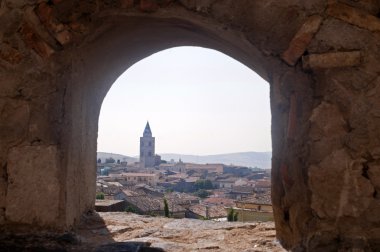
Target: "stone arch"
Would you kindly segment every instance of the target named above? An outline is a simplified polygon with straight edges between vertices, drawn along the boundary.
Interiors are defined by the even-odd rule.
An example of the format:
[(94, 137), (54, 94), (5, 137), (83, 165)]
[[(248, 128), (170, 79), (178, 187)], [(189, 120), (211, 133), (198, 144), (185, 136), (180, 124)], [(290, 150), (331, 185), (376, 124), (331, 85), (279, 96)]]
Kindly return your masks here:
[[(115, 80), (128, 68), (140, 60), (156, 52), (176, 46), (199, 46), (221, 51), (245, 63), (252, 68), (258, 68), (267, 80), (268, 74), (260, 59), (265, 62), (261, 54), (256, 54), (256, 50), (253, 46), (238, 40), (233, 33), (218, 34), (214, 27), (202, 26), (186, 19), (180, 18), (124, 17), (116, 16), (117, 22), (111, 25), (107, 21), (103, 21), (107, 29), (98, 26), (94, 32), (94, 38), (87, 42), (85, 49), (74, 52), (70, 63), (73, 70), (62, 75), (63, 80), (68, 83), (65, 92), (65, 119), (72, 128), (66, 128), (62, 133), (62, 142), (66, 141), (67, 151), (69, 159), (64, 166), (71, 167), (82, 167), (80, 159), (87, 156), (86, 160), (93, 160), (93, 156), (96, 150), (97, 123), (102, 101)], [(78, 146), (86, 147), (86, 151), (79, 148), (71, 143), (79, 143), (81, 138), (84, 143)], [(84, 177), (92, 177), (87, 183), (91, 183), (95, 179), (93, 171)], [(92, 161), (85, 164), (89, 166), (86, 170), (90, 171), (94, 165)], [(68, 186), (76, 191), (76, 186)], [(91, 205), (94, 198), (91, 194)], [(113, 21), (115, 16), (110, 16)], [(77, 156), (77, 161), (73, 158)]]
[(379, 246), (378, 228), (380, 205), (377, 192), (379, 188), (379, 103), (377, 98), (379, 94), (378, 61), (380, 53), (377, 37), (380, 25), (377, 15), (380, 7), (376, 1), (238, 1), (164, 1), (146, 0), (134, 1), (122, 0), (100, 1), (0, 1), (1, 32), (0, 62), (1, 72), (0, 102), (0, 223), (2, 228), (31, 230), (35, 227), (64, 231), (76, 224), (83, 213), (92, 208), (94, 197), (95, 163), (97, 119), (102, 100), (113, 81), (129, 66), (140, 59), (162, 49), (180, 45), (195, 45), (216, 49), (233, 57), (251, 68), (271, 84), (272, 135), (273, 147), (272, 175), (273, 179), (272, 197), (278, 238), (284, 247), (302, 250), (331, 250), (356, 248), (377, 250)]

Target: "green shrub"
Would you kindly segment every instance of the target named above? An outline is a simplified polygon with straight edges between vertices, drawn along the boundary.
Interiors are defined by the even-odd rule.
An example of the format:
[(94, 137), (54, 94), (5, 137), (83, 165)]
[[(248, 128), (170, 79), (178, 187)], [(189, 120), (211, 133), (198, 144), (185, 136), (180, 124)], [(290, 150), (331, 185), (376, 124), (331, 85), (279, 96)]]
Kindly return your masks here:
[(228, 212), (227, 219), (227, 221), (232, 222), (233, 222), (238, 220), (238, 212), (235, 212), (233, 208), (230, 208)]
[(96, 199), (103, 200), (105, 199), (105, 196), (103, 192), (100, 192), (96, 194)]
[(126, 212), (137, 213), (137, 211), (134, 207), (129, 205), (129, 207), (128, 205), (125, 209)]

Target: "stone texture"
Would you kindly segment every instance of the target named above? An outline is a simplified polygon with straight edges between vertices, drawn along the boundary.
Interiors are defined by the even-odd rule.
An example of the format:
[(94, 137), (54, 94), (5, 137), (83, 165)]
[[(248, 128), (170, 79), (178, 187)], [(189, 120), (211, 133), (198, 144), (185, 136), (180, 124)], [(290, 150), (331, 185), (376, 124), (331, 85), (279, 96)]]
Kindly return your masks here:
[[(24, 231), (52, 229), (62, 231), (76, 227), (82, 215), (93, 208), (95, 191), (95, 174), (97, 126), (101, 104), (113, 82), (127, 69), (140, 60), (159, 51), (177, 46), (199, 46), (217, 50), (231, 56), (256, 72), (271, 84), (271, 97), (273, 155), (272, 162), (272, 196), (277, 238), (283, 247), (297, 251), (330, 251), (356, 249), (380, 251), (379, 223), (378, 168), (380, 157), (380, 116), (379, 39), (378, 2), (374, 0), (354, 1), (345, 0), (337, 1), (235, 1), (231, 0), (131, 1), (108, 0), (88, 1), (61, 0), (45, 1), (2, 1), (0, 4), (0, 218), (1, 228), (14, 232), (17, 227), (24, 227)], [(219, 244), (205, 244), (201, 249), (215, 250)], [(26, 215), (25, 206), (29, 202), (34, 215)], [(297, 62), (302, 54), (305, 70)], [(50, 205), (38, 199), (52, 199)], [(52, 210), (47, 213), (38, 210), (45, 208)], [(166, 246), (174, 248), (179, 244), (172, 243)], [(236, 231), (236, 237), (245, 228)], [(53, 187), (54, 193), (45, 189)], [(189, 225), (184, 222), (177, 225)], [(204, 240), (213, 238), (205, 236)]]
[(60, 192), (59, 171), (58, 155), (56, 146), (26, 146), (24, 147), (16, 147), (11, 149), (7, 160), (8, 182), (8, 186), (6, 198), (6, 217), (7, 221), (18, 223), (32, 224), (37, 223), (42, 226), (48, 227), (56, 222), (59, 215), (59, 196)]
[(111, 239), (117, 242), (148, 242), (152, 248), (161, 249), (168, 252), (175, 251), (207, 251), (211, 250), (224, 251), (248, 251), (253, 248), (256, 251), (284, 251), (275, 240), (275, 232), (273, 223), (236, 223), (220, 222), (185, 219), (151, 218), (132, 214), (120, 213), (98, 213), (103, 218), (99, 220), (95, 217), (85, 220), (91, 225), (81, 226), (81, 230), (78, 235), (88, 244), (97, 245), (103, 244)]
[[(29, 124), (28, 124), (30, 117), (30, 107), (28, 101), (19, 100), (15, 101), (8, 98), (4, 99), (2, 104), (0, 104), (1, 111), (0, 116), (1, 116), (0, 127), (0, 136), (2, 140), (1, 145), (5, 146), (8, 144), (14, 145), (18, 143), (23, 141), (27, 137)], [(14, 126), (17, 125), (17, 127)]]
[(141, 11), (151, 13), (149, 12), (154, 12), (158, 10), (159, 8), (159, 6), (156, 0), (142, 0), (140, 1), (140, 5), (139, 7)]
[(347, 5), (339, 3), (334, 3), (329, 5), (328, 9), (328, 13), (329, 15), (344, 21), (362, 28), (367, 29), (371, 31), (380, 31), (380, 19), (379, 19), (375, 16), (371, 15), (364, 11), (356, 8), (351, 7)]
[(303, 65), (303, 69), (325, 69), (339, 67), (350, 67), (359, 65), (361, 62), (361, 55), (359, 51), (354, 51), (350, 52), (335, 52), (320, 54), (313, 54), (302, 57)]
[[(312, 207), (320, 218), (331, 218), (352, 217), (358, 217), (367, 209), (373, 198), (374, 189), (369, 180), (362, 176), (362, 169), (361, 160), (356, 161), (351, 159), (345, 150), (338, 150), (329, 155), (317, 166), (310, 167), (309, 172), (311, 190), (313, 191), (312, 200)], [(334, 170), (330, 169), (333, 165)], [(334, 171), (338, 170), (339, 174)]]
[(310, 149), (310, 157), (312, 161), (318, 163), (320, 162), (335, 149), (339, 149), (343, 147), (344, 139), (347, 133), (347, 124), (339, 110), (337, 106), (323, 102), (318, 107), (314, 109), (312, 114), (310, 118), (310, 138), (313, 143)]
[(260, 223), (236, 223), (205, 221), (186, 219), (179, 220), (166, 218), (155, 218), (126, 213), (99, 213), (85, 216), (77, 233), (66, 233), (62, 235), (51, 233), (42, 235), (30, 236), (21, 235), (17, 236), (10, 236), (6, 234), (0, 234), (0, 245), (4, 248), (14, 251), (26, 246), (30, 249), (44, 248), (44, 251), (96, 251), (100, 252), (121, 251), (164, 251), (168, 252), (185, 251), (253, 251), (284, 251), (275, 238), (274, 222)]
[(10, 45), (2, 44), (4, 45), (0, 45), (0, 58), (12, 64), (15, 64), (20, 63), (23, 57), (21, 53), (16, 49), (9, 46)]
[(32, 49), (39, 55), (43, 58), (47, 58), (54, 53), (54, 51), (52, 47), (43, 40), (41, 38), (27, 23), (24, 23), (21, 29), (21, 32), (23, 36), (23, 38), (27, 46), (28, 46)]
[(282, 54), (282, 58), (287, 64), (291, 65), (295, 65), (298, 60), (304, 53), (307, 47), (311, 42), (313, 37), (318, 30), (322, 21), (322, 17), (318, 16), (319, 15), (315, 15), (308, 18), (298, 31), (291, 41), (287, 50)]

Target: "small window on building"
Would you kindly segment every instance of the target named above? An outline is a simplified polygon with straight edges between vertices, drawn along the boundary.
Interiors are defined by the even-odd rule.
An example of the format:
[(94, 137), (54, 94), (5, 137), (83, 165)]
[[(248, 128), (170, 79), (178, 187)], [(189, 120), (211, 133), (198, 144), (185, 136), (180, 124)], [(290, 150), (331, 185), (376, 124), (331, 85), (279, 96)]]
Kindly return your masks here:
[(150, 152), (148, 152), (148, 156), (152, 156), (152, 153)]
[(149, 140), (149, 146), (152, 146), (152, 144)]

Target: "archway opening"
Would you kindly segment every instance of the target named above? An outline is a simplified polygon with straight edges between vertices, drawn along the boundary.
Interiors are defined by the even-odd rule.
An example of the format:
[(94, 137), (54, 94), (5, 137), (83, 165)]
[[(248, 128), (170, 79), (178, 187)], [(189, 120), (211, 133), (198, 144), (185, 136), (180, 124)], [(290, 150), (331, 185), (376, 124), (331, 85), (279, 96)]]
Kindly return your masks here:
[[(196, 217), (195, 211), (204, 218), (227, 220), (228, 210), (233, 208), (238, 211), (239, 221), (273, 220), (270, 199), (271, 138), (270, 126), (269, 85), (252, 70), (227, 55), (214, 50), (198, 47), (176, 47), (153, 54), (130, 67), (112, 86), (103, 103), (99, 119), (98, 150), (98, 175), (97, 186), (98, 198), (105, 198), (109, 200), (126, 200), (125, 209), (143, 214), (164, 215), (162, 198), (168, 198), (173, 217)], [(141, 185), (149, 186), (148, 200), (157, 202), (156, 209), (147, 209), (130, 195), (141, 189)], [(154, 137), (143, 148), (140, 138), (148, 119)], [(197, 198), (192, 204), (183, 207), (174, 200), (177, 197)], [(147, 165), (142, 164), (144, 155), (153, 156), (159, 154), (160, 161)], [(219, 216), (202, 216), (202, 208), (212, 208), (212, 213), (218, 212)], [(116, 181), (118, 188), (109, 190)]]

